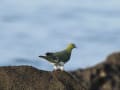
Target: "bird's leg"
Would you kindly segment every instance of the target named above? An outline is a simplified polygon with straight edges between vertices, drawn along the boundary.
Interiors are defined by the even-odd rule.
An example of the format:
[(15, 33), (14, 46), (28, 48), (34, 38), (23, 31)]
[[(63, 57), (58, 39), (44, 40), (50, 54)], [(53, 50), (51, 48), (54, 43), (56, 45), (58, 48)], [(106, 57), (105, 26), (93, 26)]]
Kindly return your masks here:
[(65, 63), (64, 62), (60, 62), (59, 65), (59, 69), (62, 71), (64, 71), (64, 65)]
[(59, 67), (61, 71), (64, 71), (64, 66), (61, 66)]
[(55, 69), (53, 70), (57, 70), (57, 66), (55, 64), (53, 68)]
[(60, 65), (58, 64), (54, 64), (54, 70), (56, 71), (57, 70), (61, 70), (60, 67)]
[(63, 71), (63, 68), (58, 64), (54, 64), (54, 71), (58, 71), (56, 70), (60, 71), (58, 70)]
[(57, 65), (57, 69), (56, 70), (64, 71), (64, 66), (62, 65)]
[(64, 71), (64, 62), (62, 62), (53, 64), (54, 66), (54, 71), (58, 70), (63, 71)]

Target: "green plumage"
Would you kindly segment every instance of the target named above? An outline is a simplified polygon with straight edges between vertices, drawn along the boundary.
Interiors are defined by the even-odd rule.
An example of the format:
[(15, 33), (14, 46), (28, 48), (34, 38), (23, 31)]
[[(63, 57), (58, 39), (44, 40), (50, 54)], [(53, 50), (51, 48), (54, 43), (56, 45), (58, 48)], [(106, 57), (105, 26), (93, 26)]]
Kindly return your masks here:
[(54, 52), (47, 52), (45, 56), (38, 56), (42, 58), (43, 58), (57, 66), (57, 65), (61, 65), (61, 61), (63, 63), (67, 63), (65, 62), (69, 61), (71, 55), (72, 49), (76, 47), (75, 44), (69, 44), (66, 49), (63, 50), (58, 52), (52, 53)]

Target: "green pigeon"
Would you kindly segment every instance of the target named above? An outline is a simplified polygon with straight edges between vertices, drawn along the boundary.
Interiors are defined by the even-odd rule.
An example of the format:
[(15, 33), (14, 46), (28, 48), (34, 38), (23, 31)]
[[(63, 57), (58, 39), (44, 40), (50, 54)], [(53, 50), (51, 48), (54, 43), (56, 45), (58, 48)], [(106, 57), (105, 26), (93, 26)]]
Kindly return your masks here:
[(46, 56), (38, 56), (46, 60), (52, 64), (53, 64), (54, 68), (54, 70), (62, 70), (63, 72), (64, 68), (64, 64), (70, 60), (72, 50), (77, 47), (76, 46), (76, 45), (72, 43), (71, 43), (67, 46), (68, 47), (63, 50), (58, 52), (48, 52), (44, 55)]

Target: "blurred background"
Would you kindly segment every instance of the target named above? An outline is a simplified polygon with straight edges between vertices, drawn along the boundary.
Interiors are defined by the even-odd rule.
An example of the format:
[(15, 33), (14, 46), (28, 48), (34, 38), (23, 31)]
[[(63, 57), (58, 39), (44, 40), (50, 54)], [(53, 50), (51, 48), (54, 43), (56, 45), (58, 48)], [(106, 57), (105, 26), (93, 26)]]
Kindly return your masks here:
[(52, 70), (52, 65), (46, 61), (38, 57), (38, 56), (43, 54), (48, 51), (58, 51), (64, 49), (67, 45), (67, 44), (72, 42), (75, 43), (78, 48), (73, 50), (72, 56), (70, 61), (65, 65), (65, 70), (74, 70), (79, 68), (83, 68), (92, 66), (105, 60), (106, 56), (112, 53), (112, 52), (116, 52), (120, 50), (120, 0), (0, 0), (0, 66), (4, 66), (25, 65), (30, 65), (35, 67), (39, 69), (48, 70)]

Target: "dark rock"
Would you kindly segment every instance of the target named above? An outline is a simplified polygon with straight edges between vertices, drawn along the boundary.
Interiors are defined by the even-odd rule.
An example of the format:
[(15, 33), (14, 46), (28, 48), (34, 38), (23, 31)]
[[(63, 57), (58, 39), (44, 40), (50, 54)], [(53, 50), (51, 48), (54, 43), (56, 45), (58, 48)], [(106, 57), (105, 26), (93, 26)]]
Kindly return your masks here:
[(90, 90), (120, 90), (120, 53), (118, 52), (119, 53), (114, 53), (108, 56), (106, 60), (103, 62), (93, 67), (88, 68), (83, 70), (78, 70), (71, 72), (76, 76), (76, 78), (77, 76), (80, 81), (82, 77), (82, 80), (87, 82), (89, 85)]
[(52, 72), (46, 71), (38, 70), (30, 66), (16, 66), (10, 67), (11, 66), (7, 67), (0, 67), (0, 90), (85, 90), (85, 88), (81, 86), (79, 82), (69, 73), (64, 71), (56, 71)]
[(93, 67), (88, 68), (84, 69), (81, 69), (74, 71), (69, 72), (61, 71), (60, 70), (51, 72), (49, 71), (45, 71), (39, 70), (30, 66), (16, 66), (0, 67), (0, 90), (120, 90), (120, 53), (114, 53), (107, 57), (107, 59), (103, 62)]

